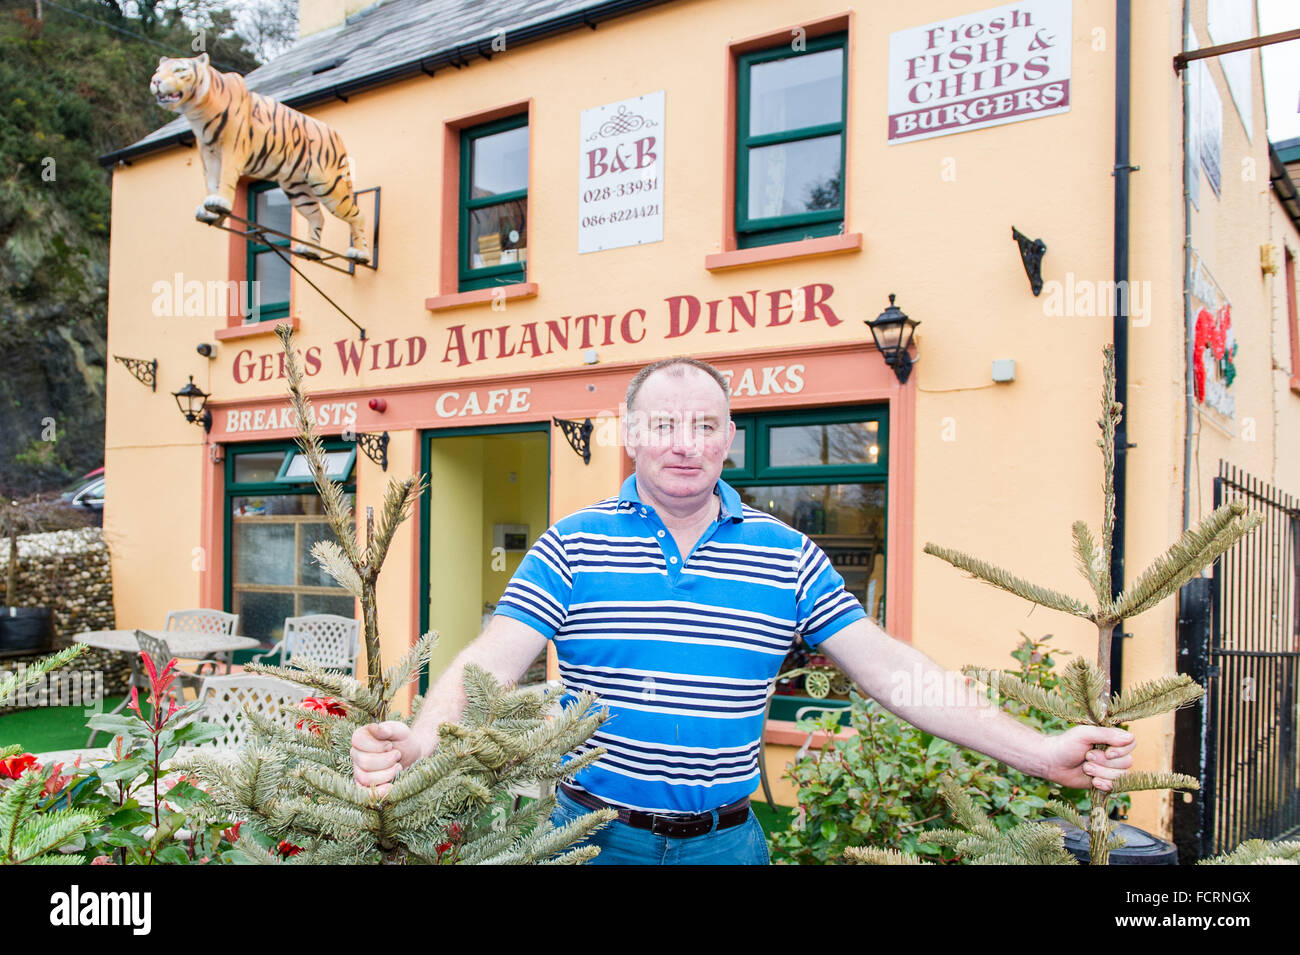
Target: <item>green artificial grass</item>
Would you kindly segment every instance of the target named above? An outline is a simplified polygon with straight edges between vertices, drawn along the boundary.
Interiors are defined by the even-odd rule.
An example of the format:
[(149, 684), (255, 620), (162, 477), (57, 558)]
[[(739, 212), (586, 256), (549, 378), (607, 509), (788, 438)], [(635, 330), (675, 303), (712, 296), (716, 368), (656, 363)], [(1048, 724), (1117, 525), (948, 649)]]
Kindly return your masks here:
[[(85, 747), (89, 731), (85, 723), (93, 712), (81, 706), (39, 707), (8, 713), (0, 707), (0, 746), (22, 745), (25, 752), (37, 753)], [(102, 712), (109, 712), (123, 700), (122, 696), (104, 697)], [(95, 739), (95, 746), (105, 746), (111, 739), (111, 734), (101, 732)]]
[(794, 811), (793, 807), (778, 805), (773, 806), (764, 801), (752, 799), (750, 804), (753, 811), (764, 831), (769, 837), (775, 831), (780, 831), (788, 828), (790, 819)]

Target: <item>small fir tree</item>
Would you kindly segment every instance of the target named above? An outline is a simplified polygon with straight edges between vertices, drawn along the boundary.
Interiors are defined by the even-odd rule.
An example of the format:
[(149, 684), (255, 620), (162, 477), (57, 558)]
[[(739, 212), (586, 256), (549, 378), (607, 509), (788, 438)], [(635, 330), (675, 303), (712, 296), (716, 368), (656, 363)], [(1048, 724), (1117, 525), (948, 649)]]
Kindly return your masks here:
[(247, 711), (254, 740), (231, 764), (212, 754), (194, 754), (186, 763), (208, 787), (215, 811), (249, 823), (279, 845), (271, 851), (242, 831), (237, 846), (258, 861), (308, 863), (571, 863), (587, 861), (600, 851), (594, 846), (571, 847), (616, 816), (608, 808), (590, 813), (557, 830), (548, 821), (555, 799), (549, 795), (510, 811), (505, 805), (518, 789), (556, 781), (599, 758), (605, 751), (599, 747), (562, 764), (561, 758), (587, 740), (608, 714), (587, 691), (556, 715), (547, 714), (561, 690), (552, 687), (542, 692), (500, 686), (490, 673), (473, 665), (465, 667), (466, 708), (459, 724), (442, 723), (436, 750), (401, 773), (383, 797), (355, 785), (350, 750), (352, 734), (360, 726), (386, 720), (412, 721), (393, 708), (395, 698), (428, 660), (436, 635), (428, 633), (388, 671), (381, 664), (375, 583), (394, 535), (424, 489), (422, 475), (390, 480), (377, 527), (368, 507), (364, 547), (354, 539), (350, 508), (339, 486), (328, 479), (324, 451), (315, 427), (289, 328), (279, 328), (300, 447), (307, 459), (336, 541), (316, 543), (312, 556), (361, 603), (367, 662), (366, 682), (307, 662), (291, 668), (249, 664), (246, 670), (276, 676), (308, 687), (316, 694), (292, 711), (300, 718), (293, 729)]
[[(1112, 695), (1110, 684), (1111, 635), (1119, 622), (1147, 611), (1173, 594), (1263, 520), (1239, 501), (1223, 505), (1183, 535), (1117, 596), (1113, 598), (1110, 570), (1115, 514), (1114, 477), (1114, 435), (1123, 408), (1115, 399), (1114, 351), (1111, 345), (1105, 347), (1100, 446), (1104, 464), (1104, 508), (1100, 546), (1084, 521), (1073, 523), (1074, 551), (1078, 569), (1093, 591), (1097, 604), (1092, 607), (1065, 593), (1035, 584), (968, 554), (927, 543), (923, 550), (984, 581), (1036, 604), (1091, 620), (1099, 631), (1096, 663), (1078, 657), (1069, 664), (1058, 687), (1050, 690), (1001, 674), (995, 689), (1013, 699), (1076, 724), (1111, 727), (1175, 710), (1202, 697), (1204, 689), (1184, 674), (1160, 677)], [(1087, 822), (1071, 807), (1059, 801), (1049, 802), (1051, 808), (1089, 834), (1091, 864), (1107, 864), (1110, 850), (1123, 845), (1107, 815), (1110, 796), (1143, 790), (1200, 788), (1197, 780), (1184, 774), (1129, 771), (1113, 782), (1110, 792), (1090, 786), (1091, 804)], [(970, 842), (966, 848), (1002, 861), (1033, 863), (1045, 861), (1044, 839), (1061, 845), (1063, 835), (1056, 826), (1036, 822), (1019, 826), (1001, 842)], [(970, 815), (957, 814), (967, 839), (986, 836), (984, 824)], [(880, 864), (896, 860), (878, 854), (856, 853), (853, 860)], [(967, 665), (962, 671), (975, 679), (987, 678), (985, 672)], [(1030, 825), (1049, 827), (1010, 835)]]

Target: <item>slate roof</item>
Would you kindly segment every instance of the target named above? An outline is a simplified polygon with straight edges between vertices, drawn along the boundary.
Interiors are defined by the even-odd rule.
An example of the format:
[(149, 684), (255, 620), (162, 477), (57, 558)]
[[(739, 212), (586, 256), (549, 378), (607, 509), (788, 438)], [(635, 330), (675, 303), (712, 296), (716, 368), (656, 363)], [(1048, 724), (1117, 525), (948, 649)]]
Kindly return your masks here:
[[(246, 75), (247, 86), (298, 109), (418, 74), (466, 64), (475, 57), (492, 58), (492, 40), (504, 29), (507, 49), (576, 29), (594, 29), (599, 22), (670, 0), (383, 0), (354, 14), (343, 24), (309, 36), (272, 61)], [(105, 166), (193, 139), (186, 119), (179, 117), (128, 147), (99, 157)]]

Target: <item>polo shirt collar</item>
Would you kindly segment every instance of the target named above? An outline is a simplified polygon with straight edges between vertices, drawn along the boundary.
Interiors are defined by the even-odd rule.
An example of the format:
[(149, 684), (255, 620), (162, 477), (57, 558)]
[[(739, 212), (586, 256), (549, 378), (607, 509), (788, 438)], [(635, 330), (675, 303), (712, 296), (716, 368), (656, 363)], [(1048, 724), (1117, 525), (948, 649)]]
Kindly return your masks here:
[[(720, 521), (730, 520), (739, 522), (743, 520), (742, 511), (742, 502), (738, 492), (723, 480), (719, 479), (715, 487), (716, 493), (720, 496), (722, 504), (719, 517)], [(636, 476), (634, 472), (622, 484), (619, 495), (619, 504), (638, 505), (642, 503), (636, 489)]]

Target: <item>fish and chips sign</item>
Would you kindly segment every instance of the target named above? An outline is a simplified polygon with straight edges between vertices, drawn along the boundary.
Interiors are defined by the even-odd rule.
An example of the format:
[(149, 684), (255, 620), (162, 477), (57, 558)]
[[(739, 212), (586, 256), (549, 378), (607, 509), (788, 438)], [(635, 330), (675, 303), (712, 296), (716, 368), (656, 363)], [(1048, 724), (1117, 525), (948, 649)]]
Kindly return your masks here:
[(898, 144), (1069, 111), (1072, 2), (1068, 0), (1027, 0), (1013, 4), (891, 33), (889, 51), (889, 144)]

